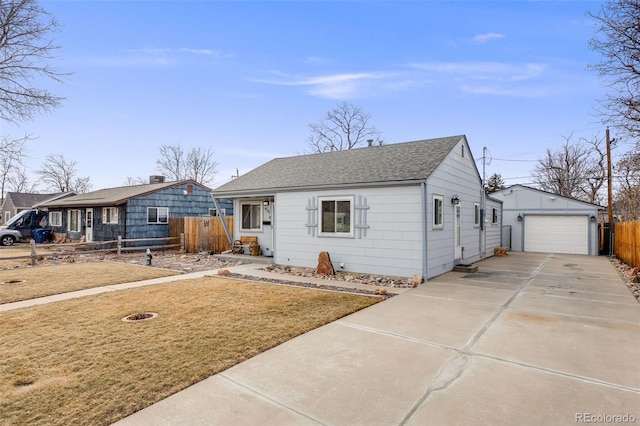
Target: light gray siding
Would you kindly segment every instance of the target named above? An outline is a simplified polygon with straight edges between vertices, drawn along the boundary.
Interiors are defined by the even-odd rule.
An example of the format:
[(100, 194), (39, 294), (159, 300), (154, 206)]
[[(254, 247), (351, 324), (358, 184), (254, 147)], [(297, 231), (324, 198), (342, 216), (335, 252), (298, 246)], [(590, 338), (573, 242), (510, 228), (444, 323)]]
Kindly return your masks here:
[[(598, 218), (598, 210), (603, 207), (588, 203), (519, 185), (515, 185), (492, 194), (492, 197), (503, 201), (503, 225), (511, 225), (511, 242), (513, 251), (524, 251), (524, 224), (527, 215), (551, 215), (584, 216), (589, 218), (588, 243), (588, 255), (598, 255), (598, 225), (596, 221), (592, 222), (591, 217)], [(518, 221), (518, 216), (522, 217), (523, 221)]]
[[(480, 260), (480, 228), (474, 226), (474, 203), (480, 203), (481, 189), (481, 182), (470, 151), (468, 145), (462, 140), (442, 162), (428, 179), (427, 184), (428, 223), (427, 242), (428, 251), (427, 266), (427, 278), (452, 270), (455, 264), (468, 264)], [(454, 259), (455, 244), (454, 237), (454, 207), (451, 200), (454, 195), (458, 196), (461, 208), (461, 246), (464, 248), (462, 258)], [(444, 197), (444, 225), (442, 229), (433, 229), (433, 195), (440, 195)], [(462, 149), (464, 145), (464, 156)]]
[[(485, 244), (486, 250), (486, 257), (494, 255), (494, 249), (502, 246), (501, 236), (502, 232), (502, 203), (487, 197), (486, 204), (485, 224), (486, 240)], [(496, 212), (496, 222), (493, 221), (493, 212), (494, 208)]]
[[(415, 274), (422, 274), (422, 213), (421, 189), (419, 185), (375, 188), (368, 188), (304, 192), (288, 192), (278, 194), (275, 200), (275, 221), (277, 228), (275, 262), (279, 264), (302, 266), (316, 268), (318, 255), (322, 251), (328, 251), (336, 270), (404, 277), (409, 277)], [(318, 197), (341, 197), (344, 196), (353, 197), (355, 203), (366, 204), (369, 208), (365, 210), (367, 229), (355, 230), (354, 237), (318, 236), (317, 230), (307, 226), (309, 199), (314, 198), (316, 207)], [(316, 209), (316, 224), (319, 223), (318, 213)]]

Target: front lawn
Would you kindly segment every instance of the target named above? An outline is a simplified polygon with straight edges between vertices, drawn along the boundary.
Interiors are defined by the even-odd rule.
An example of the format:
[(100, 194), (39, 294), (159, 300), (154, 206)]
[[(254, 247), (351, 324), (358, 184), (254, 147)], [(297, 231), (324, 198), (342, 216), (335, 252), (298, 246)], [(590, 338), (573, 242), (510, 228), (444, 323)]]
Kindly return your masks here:
[(0, 272), (0, 304), (25, 300), (85, 289), (175, 275), (179, 274), (173, 271), (114, 262), (90, 262), (79, 264), (66, 264), (4, 270)]
[[(108, 425), (193, 384), (294, 337), (375, 303), (380, 299), (349, 294), (213, 277), (205, 277), (125, 290), (0, 313), (0, 418), (4, 424), (53, 425)], [(122, 322), (124, 316), (155, 312), (157, 317), (142, 321)]]

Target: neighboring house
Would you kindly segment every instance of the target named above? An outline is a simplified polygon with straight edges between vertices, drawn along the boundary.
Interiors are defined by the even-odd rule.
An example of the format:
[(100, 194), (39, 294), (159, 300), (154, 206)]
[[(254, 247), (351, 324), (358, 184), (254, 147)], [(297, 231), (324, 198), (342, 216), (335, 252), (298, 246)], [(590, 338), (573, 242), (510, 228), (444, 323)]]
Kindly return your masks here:
[(84, 237), (86, 242), (97, 241), (113, 241), (119, 236), (125, 239), (152, 238), (169, 237), (169, 217), (203, 216), (208, 215), (214, 206), (210, 188), (190, 180), (175, 182), (164, 182), (103, 189), (47, 203), (50, 224), (56, 233), (65, 233), (69, 240), (79, 240)]
[(598, 255), (598, 214), (604, 207), (517, 184), (491, 194), (491, 197), (503, 201), (503, 224), (511, 228), (511, 241), (510, 248), (514, 251), (522, 251)]
[[(234, 238), (256, 235), (264, 255), (273, 256), (275, 264), (316, 267), (320, 251), (328, 251), (334, 267), (338, 270), (406, 277), (417, 274), (426, 279), (452, 270), (454, 265), (471, 263), (493, 253), (482, 241), (486, 227), (481, 226), (481, 180), (465, 135), (377, 146), (342, 151), (275, 159), (212, 191), (216, 198), (234, 199)], [(501, 227), (497, 224), (493, 227), (499, 232)]]
[(0, 222), (2, 224), (6, 223), (9, 219), (21, 211), (36, 208), (42, 203), (51, 201), (70, 196), (75, 195), (75, 192), (66, 192), (50, 194), (27, 193), (11, 192), (7, 192), (6, 196), (3, 202), (2, 207)]

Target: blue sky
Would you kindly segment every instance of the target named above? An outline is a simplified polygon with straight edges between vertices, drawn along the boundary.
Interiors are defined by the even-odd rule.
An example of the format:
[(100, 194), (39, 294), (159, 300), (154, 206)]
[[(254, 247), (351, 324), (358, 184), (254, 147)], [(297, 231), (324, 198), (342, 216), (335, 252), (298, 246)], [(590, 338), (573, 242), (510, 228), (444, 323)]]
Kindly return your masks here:
[(275, 157), (296, 155), (307, 150), (308, 124), (317, 121), (343, 100), (359, 106), (372, 116), (372, 123), (382, 132), (385, 144), (462, 134), (466, 134), (482, 174), (482, 147), (487, 147), (493, 159), (486, 167), (486, 174), (501, 173), (507, 184), (531, 182), (531, 172), (548, 148), (558, 148), (573, 131), (574, 138), (604, 135), (604, 128), (593, 110), (605, 93), (599, 77), (586, 67), (600, 58), (587, 47), (596, 27), (586, 12), (600, 10), (600, 1), (283, 1), (67, 1), (45, 0), (41, 4), (61, 23), (57, 69), (72, 73), (62, 85), (50, 86), (53, 92), (66, 98), (60, 108), (17, 127), (2, 124), (3, 134), (33, 133), (37, 139), (29, 143), (27, 165), (35, 171), (48, 154), (59, 154), (78, 162), (78, 175), (91, 177), (93, 189), (123, 185), (128, 177), (147, 177), (155, 174), (160, 145), (173, 145), (211, 147), (220, 170), (211, 188), (227, 182), (238, 168), (241, 175)]

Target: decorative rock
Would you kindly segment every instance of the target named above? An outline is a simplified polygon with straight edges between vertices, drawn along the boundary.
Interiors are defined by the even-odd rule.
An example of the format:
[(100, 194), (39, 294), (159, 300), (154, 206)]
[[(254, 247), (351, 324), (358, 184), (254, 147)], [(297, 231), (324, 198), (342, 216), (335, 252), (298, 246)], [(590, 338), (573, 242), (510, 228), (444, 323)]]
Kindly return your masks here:
[(227, 269), (222, 269), (218, 270), (218, 275), (225, 276), (226, 276), (230, 275), (230, 271)]
[(494, 255), (499, 256), (507, 256), (508, 254), (508, 248), (504, 247), (498, 247), (494, 248)]
[(318, 259), (318, 265), (316, 270), (316, 274), (321, 275), (335, 275), (335, 271), (330, 259), (329, 253), (325, 251), (320, 252)]
[(408, 283), (414, 287), (415, 287), (422, 283), (423, 281), (423, 279), (421, 275), (420, 274), (416, 274), (410, 279), (409, 279)]

